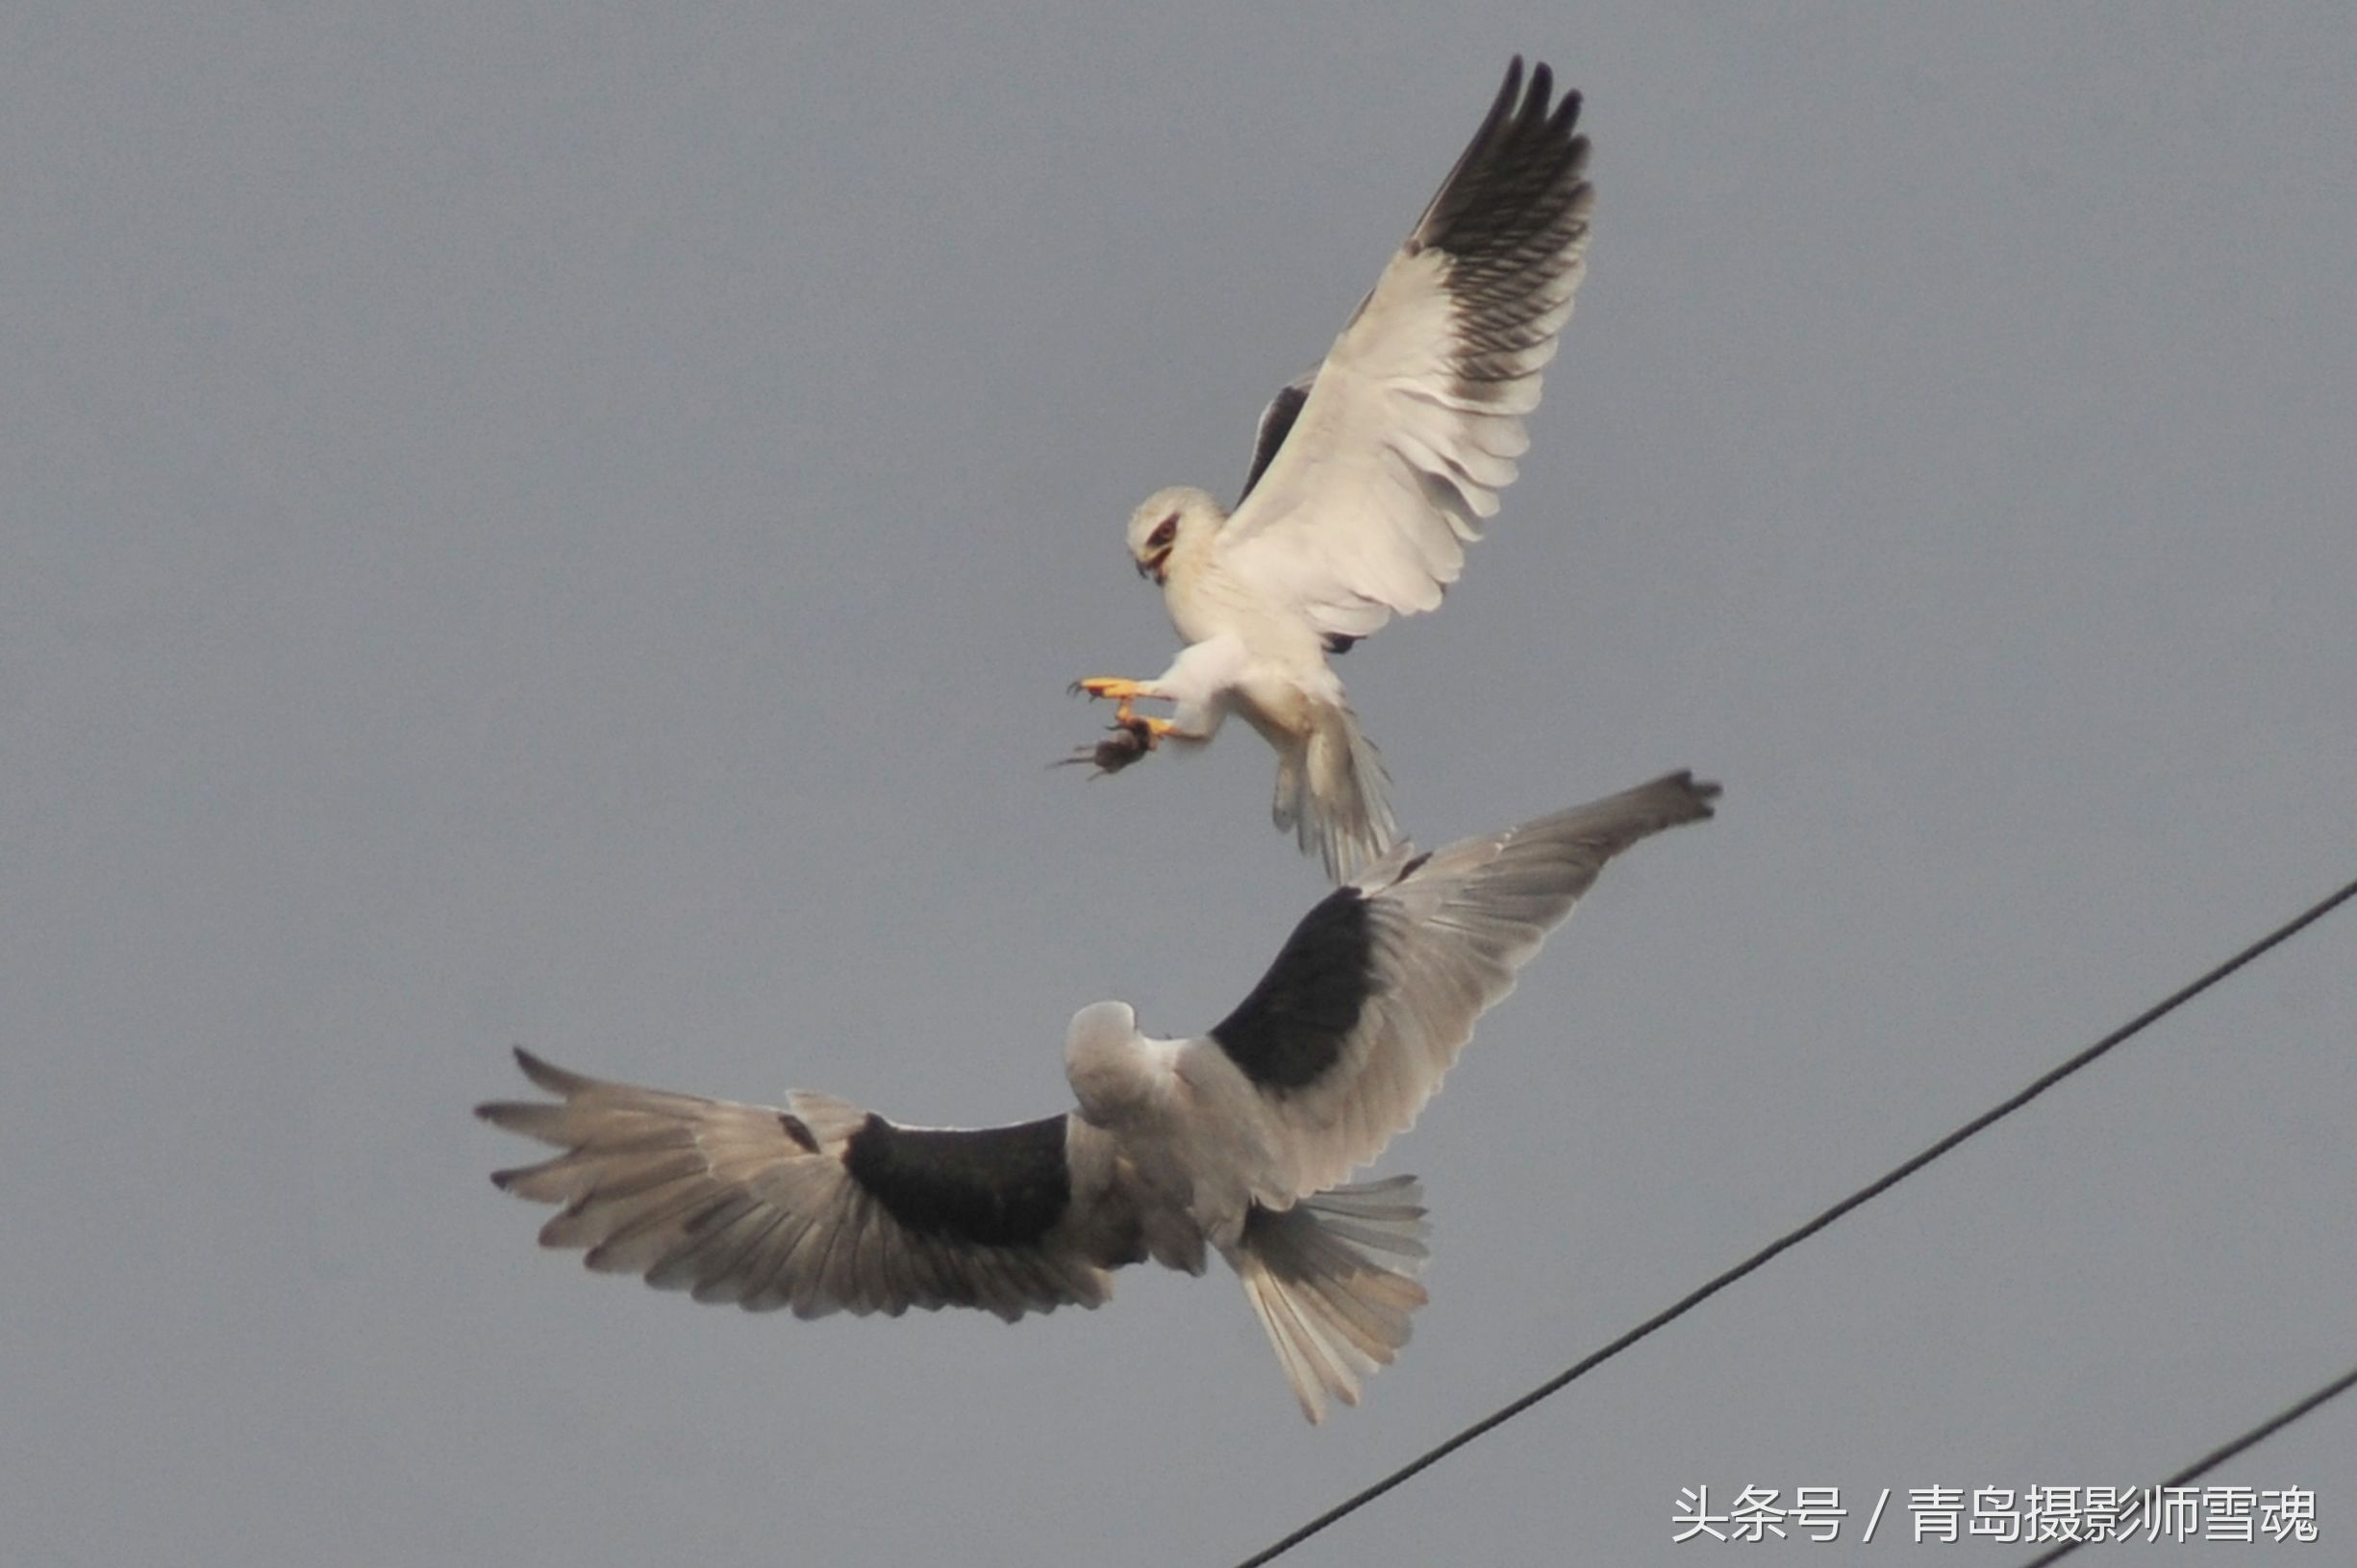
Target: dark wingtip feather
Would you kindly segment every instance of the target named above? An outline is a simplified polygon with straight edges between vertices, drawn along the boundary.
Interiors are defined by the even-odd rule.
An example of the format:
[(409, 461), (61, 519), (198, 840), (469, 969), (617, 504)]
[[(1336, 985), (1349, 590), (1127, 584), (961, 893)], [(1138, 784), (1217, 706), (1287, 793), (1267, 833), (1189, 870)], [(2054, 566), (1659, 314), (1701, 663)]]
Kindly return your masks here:
[(594, 1081), (561, 1068), (538, 1057), (519, 1044), (511, 1048), (519, 1067), (528, 1079), (538, 1086), (552, 1093), (568, 1098), (592, 1085)]
[(1711, 804), (1723, 794), (1723, 787), (1716, 781), (1696, 780), (1691, 769), (1681, 769), (1668, 777), (1689, 790), (1697, 799), (1701, 815), (1706, 818), (1716, 815)]
[(1527, 264), (1526, 247), (1543, 241), (1560, 248), (1572, 245), (1584, 233), (1585, 204), (1592, 199), (1583, 179), (1588, 152), (1587, 138), (1573, 136), (1582, 99), (1574, 88), (1555, 100), (1555, 74), (1543, 62), (1531, 66), (1526, 92), (1517, 56), (1489, 112), (1413, 230), (1407, 247), (1411, 253), (1434, 244), (1460, 256), (1489, 256), (1492, 264), (1511, 268)]
[[(564, 1139), (551, 1133), (550, 1119), (562, 1115), (564, 1107), (543, 1102), (496, 1101), (478, 1104), (473, 1112), (479, 1119), (503, 1129), (563, 1147)], [(518, 1045), (511, 1047), (517, 1064), (534, 1084), (568, 1100), (594, 1082), (556, 1067)], [(520, 1167), (492, 1173), (492, 1182), (504, 1190), (532, 1168)]]
[(1724, 792), (1717, 782), (1695, 779), (1691, 769), (1679, 769), (1636, 788), (1631, 794), (1671, 794), (1675, 799), (1667, 803), (1672, 809), (1667, 825), (1713, 820), (1716, 814), (1713, 804)]
[(1568, 89), (1557, 105), (1548, 122), (1550, 131), (1557, 136), (1567, 135), (1576, 126), (1583, 104), (1583, 93), (1578, 89)]
[[(1512, 58), (1505, 77), (1491, 109), (1475, 135), (1475, 142), (1485, 140), (1512, 121), (1518, 112), (1523, 94), (1524, 62), (1518, 54)], [(1542, 89), (1548, 78), (1548, 66), (1540, 62), (1533, 74), (1533, 82)]]

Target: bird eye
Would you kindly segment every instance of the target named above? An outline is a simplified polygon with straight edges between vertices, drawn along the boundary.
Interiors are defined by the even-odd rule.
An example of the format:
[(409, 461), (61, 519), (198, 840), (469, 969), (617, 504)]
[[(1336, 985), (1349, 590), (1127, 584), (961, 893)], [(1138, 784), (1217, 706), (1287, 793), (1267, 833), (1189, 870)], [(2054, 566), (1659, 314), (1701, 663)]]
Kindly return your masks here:
[(1163, 520), (1154, 530), (1149, 538), (1149, 547), (1159, 548), (1172, 543), (1179, 518), (1178, 513), (1174, 512)]

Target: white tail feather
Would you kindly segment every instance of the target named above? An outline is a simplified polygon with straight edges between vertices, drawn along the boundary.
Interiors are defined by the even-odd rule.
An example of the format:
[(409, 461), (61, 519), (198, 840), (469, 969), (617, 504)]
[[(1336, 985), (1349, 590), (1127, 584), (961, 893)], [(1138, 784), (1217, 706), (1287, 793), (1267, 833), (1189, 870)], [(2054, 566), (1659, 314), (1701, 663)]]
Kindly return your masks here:
[(1322, 1191), (1283, 1211), (1252, 1208), (1239, 1242), (1228, 1255), (1308, 1420), (1321, 1422), (1329, 1397), (1356, 1406), (1362, 1379), (1392, 1361), (1410, 1336), (1410, 1314), (1428, 1298), (1415, 1278), (1428, 1253), (1420, 1191), (1413, 1176)]
[(1330, 879), (1341, 884), (1391, 850), (1400, 834), (1389, 800), (1389, 779), (1374, 746), (1365, 737), (1348, 707), (1316, 706), (1308, 736), (1295, 746), (1279, 746), (1279, 768), (1271, 815), (1280, 830), (1292, 829), (1304, 853), (1319, 852)]

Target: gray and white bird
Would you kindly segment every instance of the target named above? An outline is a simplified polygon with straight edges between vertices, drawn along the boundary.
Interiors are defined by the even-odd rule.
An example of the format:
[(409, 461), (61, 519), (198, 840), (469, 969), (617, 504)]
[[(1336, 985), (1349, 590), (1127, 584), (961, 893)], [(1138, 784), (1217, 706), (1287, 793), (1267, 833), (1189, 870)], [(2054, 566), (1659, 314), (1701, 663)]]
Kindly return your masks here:
[[(1281, 391), (1263, 416), (1242, 493), (1232, 514), (1200, 488), (1161, 489), (1133, 512), (1126, 540), (1139, 571), (1157, 580), (1185, 650), (1153, 681), (1092, 676), (1074, 688), (1118, 701), (1114, 737), (1075, 757), (1112, 772), (1166, 740), (1208, 741), (1230, 711), (1241, 714), (1278, 753), (1274, 821), (1319, 854), (1338, 883), (1385, 853), (1398, 836), (1380, 759), (1362, 734), (1327, 655), (1341, 652), (1398, 614), (1436, 609), (1529, 444), (1522, 418), (1536, 409), (1583, 272), (1592, 201), (1575, 91), (1554, 102), (1548, 66), (1533, 66), (1526, 93), (1518, 57), (1470, 144), (1315, 373)], [(1141, 698), (1174, 703), (1170, 718), (1138, 715)]]
[(1199, 1275), (1215, 1251), (1237, 1272), (1309, 1420), (1322, 1420), (1328, 1397), (1355, 1405), (1363, 1376), (1392, 1360), (1425, 1294), (1417, 1278), (1426, 1252), (1419, 1190), (1413, 1177), (1342, 1184), (1412, 1122), (1492, 1006), (1615, 855), (1661, 830), (1709, 817), (1718, 787), (1681, 772), (1594, 803), (1419, 856), (1403, 845), (1308, 912), (1245, 1000), (1203, 1036), (1162, 1040), (1141, 1033), (1129, 1005), (1098, 1002), (1073, 1016), (1065, 1047), (1075, 1109), (1026, 1124), (969, 1130), (905, 1127), (826, 1094), (791, 1092), (781, 1108), (700, 1098), (587, 1078), (516, 1051), (524, 1073), (556, 1101), (483, 1105), (480, 1116), (561, 1151), (540, 1163), (494, 1174), (501, 1188), (564, 1207), (539, 1232), (543, 1246), (587, 1249), (587, 1265), (755, 1311), (789, 1307), (799, 1317), (972, 1306), (1006, 1318), (1109, 1300), (1112, 1269), (1148, 1259)]

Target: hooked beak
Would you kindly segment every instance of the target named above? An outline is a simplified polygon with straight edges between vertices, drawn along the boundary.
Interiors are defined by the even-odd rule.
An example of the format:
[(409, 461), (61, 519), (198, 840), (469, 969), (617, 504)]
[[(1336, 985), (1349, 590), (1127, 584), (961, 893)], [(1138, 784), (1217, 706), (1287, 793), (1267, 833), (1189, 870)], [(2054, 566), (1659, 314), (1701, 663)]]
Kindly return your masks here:
[(1172, 550), (1166, 546), (1148, 557), (1136, 562), (1136, 568), (1141, 577), (1151, 577), (1158, 585), (1166, 582), (1168, 559)]

